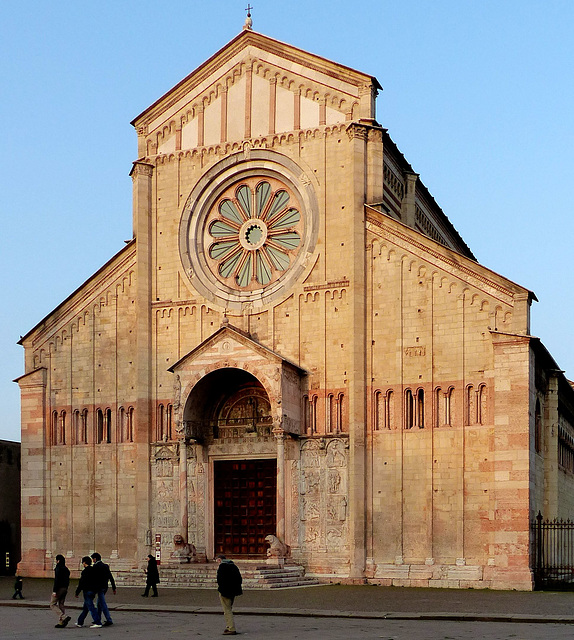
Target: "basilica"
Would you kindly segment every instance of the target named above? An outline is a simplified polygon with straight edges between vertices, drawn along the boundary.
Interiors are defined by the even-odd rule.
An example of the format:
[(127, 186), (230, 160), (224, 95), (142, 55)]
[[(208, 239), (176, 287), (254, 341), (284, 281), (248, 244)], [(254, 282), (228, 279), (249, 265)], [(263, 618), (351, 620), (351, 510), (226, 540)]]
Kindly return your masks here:
[(49, 576), (57, 553), (64, 553), (71, 568), (90, 550), (98, 550), (118, 573), (134, 571), (149, 552), (168, 565), (185, 545), (190, 565), (210, 562), (219, 552), (237, 560), (297, 565), (316, 580), (387, 585), (532, 589), (532, 523), (539, 510), (546, 517), (574, 516), (574, 389), (529, 325), (534, 293), (481, 265), (449, 220), (375, 113), (379, 82), (374, 77), (255, 32), (248, 22), (243, 31), (132, 121), (138, 137), (133, 166), (133, 239), (19, 341), (25, 350), (25, 372), (18, 379), (22, 402), (22, 576)]

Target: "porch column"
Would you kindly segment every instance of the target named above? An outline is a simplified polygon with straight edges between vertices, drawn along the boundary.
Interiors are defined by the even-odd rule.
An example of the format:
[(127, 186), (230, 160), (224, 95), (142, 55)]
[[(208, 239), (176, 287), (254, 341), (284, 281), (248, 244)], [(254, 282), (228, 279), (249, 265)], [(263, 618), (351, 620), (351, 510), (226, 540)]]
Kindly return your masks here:
[(180, 443), (179, 481), (180, 489), (180, 522), (181, 532), (186, 542), (189, 542), (188, 529), (188, 493), (187, 470), (187, 443), (185, 438), (181, 438)]
[(273, 432), (277, 442), (277, 480), (276, 525), (276, 534), (281, 542), (285, 542), (285, 534), (286, 530), (285, 521), (285, 439), (286, 435), (284, 430), (279, 427), (274, 427)]

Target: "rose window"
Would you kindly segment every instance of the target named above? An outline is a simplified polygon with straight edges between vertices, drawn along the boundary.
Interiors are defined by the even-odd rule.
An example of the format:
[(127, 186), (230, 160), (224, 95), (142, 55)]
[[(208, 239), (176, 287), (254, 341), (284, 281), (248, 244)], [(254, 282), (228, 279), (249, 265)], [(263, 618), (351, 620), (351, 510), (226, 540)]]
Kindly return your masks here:
[(243, 289), (252, 289), (267, 285), (281, 276), (288, 268), (298, 251), (301, 241), (303, 223), (299, 205), (293, 193), (276, 179), (260, 181), (249, 179), (237, 186), (231, 187), (217, 202), (210, 212), (207, 225), (208, 254), (213, 262), (212, 267), (219, 277)]

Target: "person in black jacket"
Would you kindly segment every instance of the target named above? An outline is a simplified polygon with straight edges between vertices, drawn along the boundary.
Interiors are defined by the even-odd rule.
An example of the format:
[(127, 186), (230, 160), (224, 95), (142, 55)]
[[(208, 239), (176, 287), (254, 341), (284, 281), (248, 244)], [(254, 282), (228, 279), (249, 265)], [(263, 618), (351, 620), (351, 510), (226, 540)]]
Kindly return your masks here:
[(158, 568), (156, 559), (151, 555), (147, 555), (148, 561), (147, 569), (145, 570), (146, 576), (146, 585), (144, 593), (140, 595), (143, 597), (148, 597), (150, 586), (153, 592), (152, 597), (158, 597), (157, 585), (160, 581)]
[(226, 625), (223, 635), (237, 635), (234, 623), (232, 608), (236, 596), (242, 595), (242, 576), (237, 566), (223, 555), (218, 555), (216, 560), (219, 564), (217, 575), (217, 580), (219, 596), (223, 609)]
[(60, 628), (65, 628), (72, 617), (66, 616), (65, 601), (68, 590), (70, 579), (70, 572), (65, 563), (65, 557), (59, 553), (56, 557), (56, 564), (54, 570), (54, 579), (53, 590), (50, 604), (50, 608), (59, 616), (59, 620), (55, 627)]
[(108, 565), (102, 562), (101, 555), (97, 552), (90, 554), (93, 561), (93, 569), (96, 576), (97, 588), (97, 610), (101, 617), (102, 611), (106, 620), (102, 626), (111, 626), (113, 622), (107, 605), (105, 596), (108, 589), (108, 583), (111, 583), (113, 594), (116, 595), (116, 585), (112, 574)]
[(12, 599), (16, 599), (18, 597), (21, 599), (25, 599), (22, 593), (23, 585), (23, 581), (22, 577), (18, 576), (16, 576), (15, 584), (14, 585), (14, 589), (15, 591), (13, 597), (12, 595)]
[(94, 599), (96, 595), (98, 586), (97, 581), (97, 575), (94, 575), (94, 570), (92, 566), (92, 559), (88, 556), (83, 556), (82, 561), (83, 569), (78, 586), (75, 593), (76, 599), (82, 591), (84, 598), (84, 605), (77, 622), (75, 623), (77, 627), (82, 627), (89, 610), (91, 614), (93, 621), (91, 628), (102, 628), (101, 617), (94, 605)]

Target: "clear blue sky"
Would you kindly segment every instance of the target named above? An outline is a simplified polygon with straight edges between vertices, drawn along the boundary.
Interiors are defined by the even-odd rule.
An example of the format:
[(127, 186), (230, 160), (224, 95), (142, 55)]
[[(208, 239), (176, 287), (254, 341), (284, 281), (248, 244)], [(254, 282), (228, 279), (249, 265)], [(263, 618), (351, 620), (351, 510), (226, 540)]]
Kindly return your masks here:
[[(568, 0), (422, 0), (288, 1), (253, 0), (254, 30), (376, 76), (384, 89), (378, 99), (377, 116), (482, 264), (534, 291), (541, 302), (533, 304), (532, 327), (570, 378), (574, 378), (574, 346), (571, 333), (574, 310), (570, 262), (574, 233), (574, 199), (570, 192), (574, 174), (574, 2)], [(245, 17), (244, 0), (192, 1), (102, 0), (98, 2), (24, 1), (0, 3), (0, 122), (3, 151), (0, 157), (1, 282), (3, 303), (0, 313), (0, 392), (3, 404), (0, 439), (19, 440), (19, 389), (12, 380), (24, 372), (22, 348), (16, 342), (121, 248), (132, 235), (130, 163), (137, 158), (136, 135), (129, 122), (240, 31)]]

